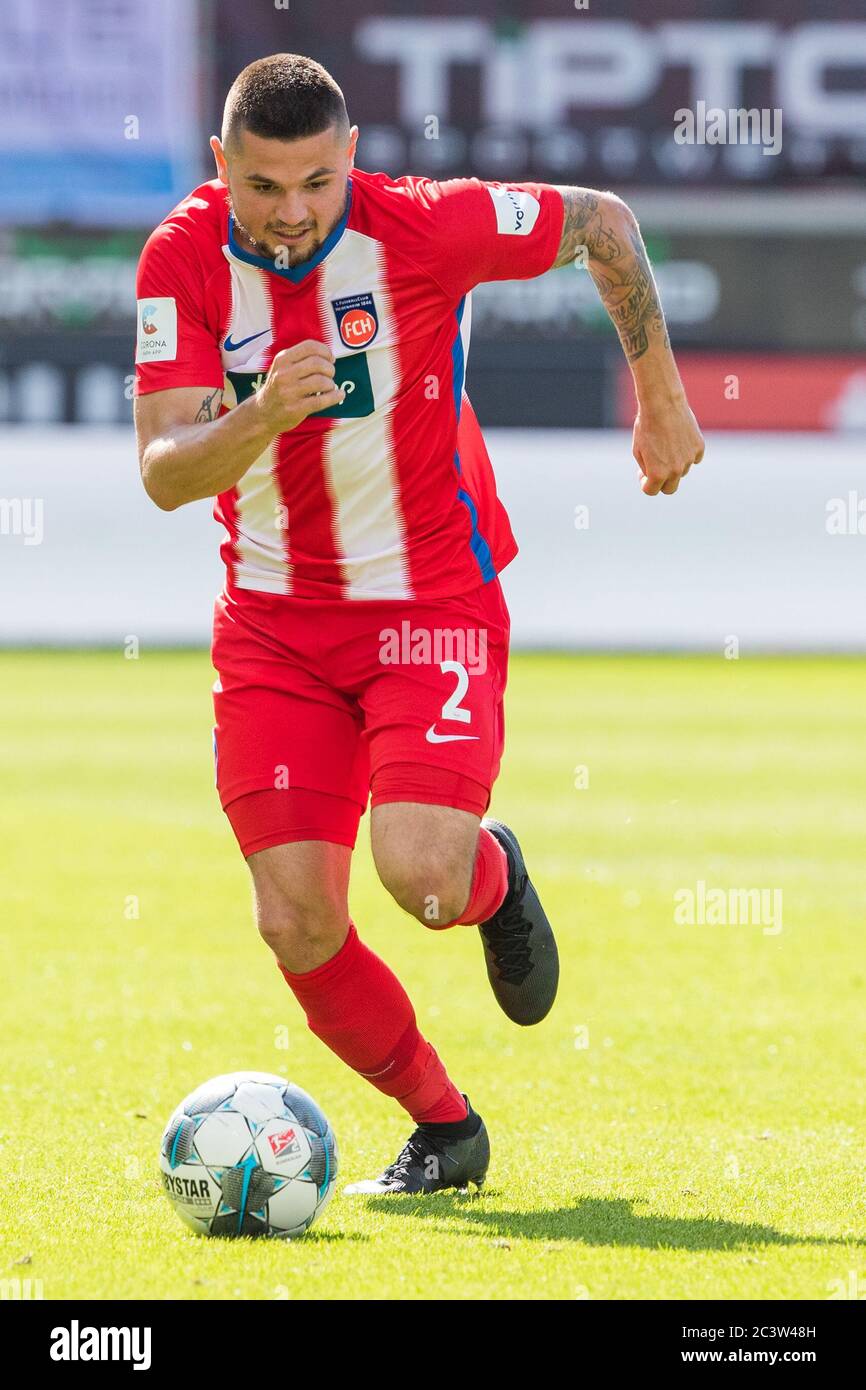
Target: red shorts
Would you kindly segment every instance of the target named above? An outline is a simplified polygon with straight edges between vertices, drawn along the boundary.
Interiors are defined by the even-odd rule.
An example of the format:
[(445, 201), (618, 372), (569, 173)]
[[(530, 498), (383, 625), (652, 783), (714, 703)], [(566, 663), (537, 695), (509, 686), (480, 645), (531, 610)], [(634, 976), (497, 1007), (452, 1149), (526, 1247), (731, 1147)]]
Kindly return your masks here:
[(498, 579), (463, 595), (433, 602), (308, 600), (253, 591), (223, 592), (215, 603), (212, 660), (219, 677), (214, 685), (214, 752), (218, 793), (245, 856), (276, 844), (313, 839), (354, 846), (360, 817), (372, 792), (372, 804), (403, 801), (445, 805), (484, 815), (498, 771), (504, 743), (503, 697), (506, 681), (510, 620)]

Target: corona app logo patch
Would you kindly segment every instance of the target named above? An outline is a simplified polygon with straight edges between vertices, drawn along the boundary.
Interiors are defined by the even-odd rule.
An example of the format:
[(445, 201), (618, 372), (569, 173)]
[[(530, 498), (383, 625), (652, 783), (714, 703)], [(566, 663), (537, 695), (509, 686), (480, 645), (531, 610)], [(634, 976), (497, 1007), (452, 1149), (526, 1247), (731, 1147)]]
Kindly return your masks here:
[(367, 347), (377, 335), (379, 324), (375, 303), (372, 293), (361, 293), (332, 301), (341, 340), (349, 349), (361, 349)]
[(136, 362), (141, 364), (151, 362), (176, 360), (178, 335), (176, 300), (172, 297), (155, 297), (138, 300), (138, 327), (136, 353)]
[(300, 1153), (300, 1145), (294, 1129), (290, 1128), (275, 1134), (269, 1134), (267, 1138), (275, 1158), (281, 1158)]

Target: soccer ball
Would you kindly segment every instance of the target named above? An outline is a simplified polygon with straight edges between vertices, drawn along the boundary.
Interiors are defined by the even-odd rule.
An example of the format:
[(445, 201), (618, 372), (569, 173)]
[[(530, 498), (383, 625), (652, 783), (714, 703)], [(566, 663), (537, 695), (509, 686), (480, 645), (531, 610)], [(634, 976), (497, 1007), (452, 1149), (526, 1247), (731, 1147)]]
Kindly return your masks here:
[(338, 1165), (336, 1138), (323, 1112), (305, 1091), (280, 1076), (250, 1071), (220, 1075), (203, 1084), (178, 1105), (166, 1125), (160, 1148), (160, 1166), (165, 1192), (181, 1219), (197, 1233), (232, 1237), (247, 1235), (296, 1236), (307, 1231), (333, 1195)]

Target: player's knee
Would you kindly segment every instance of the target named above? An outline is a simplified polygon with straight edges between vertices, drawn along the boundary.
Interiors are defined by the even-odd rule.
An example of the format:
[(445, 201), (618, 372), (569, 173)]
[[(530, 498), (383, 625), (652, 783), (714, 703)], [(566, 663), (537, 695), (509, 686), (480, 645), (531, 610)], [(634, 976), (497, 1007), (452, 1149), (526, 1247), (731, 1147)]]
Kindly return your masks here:
[(469, 895), (471, 869), (460, 856), (431, 852), (423, 856), (380, 865), (379, 870), (383, 884), (402, 908), (424, 925), (434, 929), (451, 923), (462, 913)]
[(255, 910), (257, 927), (262, 938), (281, 960), (300, 946), (325, 948), (337, 932), (345, 927), (346, 915), (345, 904), (323, 890), (295, 890), (282, 887), (277, 891), (257, 890), (255, 896)]

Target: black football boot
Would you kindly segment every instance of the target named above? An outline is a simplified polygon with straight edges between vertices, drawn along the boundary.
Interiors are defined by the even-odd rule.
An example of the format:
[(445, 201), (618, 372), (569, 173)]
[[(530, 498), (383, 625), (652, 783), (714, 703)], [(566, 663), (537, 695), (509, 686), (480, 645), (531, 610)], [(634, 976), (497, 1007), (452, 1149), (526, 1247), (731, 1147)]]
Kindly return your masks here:
[[(489, 1138), (483, 1120), (474, 1110), (464, 1093), (468, 1112), (466, 1120), (458, 1125), (461, 1137), (453, 1136), (453, 1125), (418, 1126), (393, 1163), (387, 1166), (377, 1178), (350, 1184), (344, 1188), (344, 1194), (409, 1194), (430, 1193), (449, 1188), (465, 1189), (471, 1181), (479, 1189), (484, 1182), (490, 1158)], [(462, 1134), (463, 1129), (474, 1130), (469, 1134)]]
[(552, 929), (528, 875), (518, 841), (511, 829), (496, 820), (484, 818), (481, 823), (500, 843), (508, 860), (508, 889), (502, 905), (487, 921), (479, 924), (491, 987), (502, 1010), (514, 1022), (525, 1027), (540, 1022), (550, 1010), (556, 997), (559, 975), (558, 953)]

